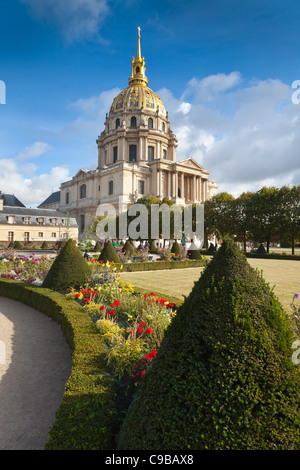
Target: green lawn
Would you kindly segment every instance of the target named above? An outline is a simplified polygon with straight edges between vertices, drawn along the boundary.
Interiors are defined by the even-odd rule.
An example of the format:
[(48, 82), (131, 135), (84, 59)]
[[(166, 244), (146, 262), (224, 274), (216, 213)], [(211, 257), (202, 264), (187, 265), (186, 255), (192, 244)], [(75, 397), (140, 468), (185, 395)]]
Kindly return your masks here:
[[(134, 286), (165, 295), (167, 297), (183, 300), (183, 295), (188, 295), (194, 284), (200, 277), (203, 268), (187, 268), (183, 269), (143, 272), (121, 273), (121, 278), (129, 282)], [(289, 312), (292, 298), (295, 292), (300, 292), (300, 261), (276, 260), (248, 259), (250, 265), (262, 272), (265, 280), (273, 287), (274, 285), (274, 291), (280, 300), (284, 308)]]

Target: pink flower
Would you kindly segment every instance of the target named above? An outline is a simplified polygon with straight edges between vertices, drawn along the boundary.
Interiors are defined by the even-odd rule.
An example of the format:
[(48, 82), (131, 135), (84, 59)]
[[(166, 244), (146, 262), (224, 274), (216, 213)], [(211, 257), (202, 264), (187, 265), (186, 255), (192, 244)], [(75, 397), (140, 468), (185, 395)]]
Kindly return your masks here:
[(298, 292), (297, 291), (294, 295), (294, 299), (299, 299), (300, 297), (300, 293)]

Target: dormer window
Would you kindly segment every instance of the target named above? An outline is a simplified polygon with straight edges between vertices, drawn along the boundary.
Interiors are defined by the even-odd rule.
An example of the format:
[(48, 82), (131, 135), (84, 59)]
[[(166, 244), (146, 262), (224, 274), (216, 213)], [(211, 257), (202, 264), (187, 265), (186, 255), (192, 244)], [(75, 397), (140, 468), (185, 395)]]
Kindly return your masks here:
[(14, 223), (15, 217), (10, 215), (9, 217), (8, 215), (8, 222), (9, 224), (13, 224)]
[(57, 225), (57, 218), (54, 218), (50, 219), (51, 226), (52, 225)]
[(38, 218), (37, 219), (37, 223), (40, 225), (44, 225), (45, 221), (44, 217), (40, 217)]
[(31, 218), (29, 217), (24, 217), (23, 220), (24, 224), (29, 225), (27, 224), (31, 224), (30, 223)]

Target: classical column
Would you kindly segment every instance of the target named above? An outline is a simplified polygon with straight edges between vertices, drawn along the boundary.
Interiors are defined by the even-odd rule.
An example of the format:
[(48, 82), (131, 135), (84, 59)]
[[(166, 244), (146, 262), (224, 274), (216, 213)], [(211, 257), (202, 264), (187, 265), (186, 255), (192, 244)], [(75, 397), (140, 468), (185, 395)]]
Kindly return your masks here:
[(182, 171), (181, 176), (181, 198), (185, 198), (185, 194), (184, 181), (184, 174)]
[(197, 202), (196, 201), (196, 175), (193, 175), (193, 203)]
[(156, 186), (156, 196), (159, 197), (159, 191), (160, 185), (159, 187), (160, 180), (160, 176), (159, 172), (160, 173), (159, 169), (157, 169)]
[(160, 168), (159, 173), (159, 197), (163, 196), (162, 195), (162, 171)]
[(172, 196), (171, 185), (171, 171), (168, 170), (168, 181), (167, 196), (170, 198)]
[(202, 197), (201, 192), (202, 188), (201, 183), (201, 175), (199, 178), (199, 188), (198, 186), (199, 194), (199, 202), (202, 202)]

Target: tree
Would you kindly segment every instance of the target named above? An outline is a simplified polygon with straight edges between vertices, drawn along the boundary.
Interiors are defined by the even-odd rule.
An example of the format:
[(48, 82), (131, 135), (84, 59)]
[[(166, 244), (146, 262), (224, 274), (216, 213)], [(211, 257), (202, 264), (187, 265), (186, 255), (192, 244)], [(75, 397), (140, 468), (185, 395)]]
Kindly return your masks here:
[(64, 291), (69, 288), (73, 287), (78, 288), (84, 284), (91, 275), (91, 269), (76, 246), (72, 239), (69, 239), (55, 259), (43, 282), (42, 287), (48, 288), (57, 291)]
[(246, 258), (232, 241), (225, 241), (216, 253), (169, 325), (156, 356), (143, 376), (141, 386), (136, 393), (121, 428), (118, 441), (118, 450), (178, 450), (182, 449), (199, 450), (266, 450), (270, 449), (300, 450), (300, 439), (299, 368), (294, 365), (291, 358), (291, 345), (295, 338), (287, 316), (270, 287), (249, 264)]
[(267, 253), (269, 253), (270, 242), (279, 241), (280, 233), (280, 208), (279, 189), (274, 187), (266, 188), (268, 187), (263, 187), (262, 189), (251, 195), (249, 202), (249, 217), (251, 221), (249, 229), (252, 231), (254, 240), (261, 243), (266, 241), (267, 247)]
[(280, 233), (283, 239), (291, 243), (292, 247), (292, 253), (294, 256), (295, 250), (295, 242), (300, 239), (300, 185), (290, 188), (286, 186), (282, 187), (279, 191), (280, 217)]
[(209, 200), (205, 201), (204, 210), (204, 214), (205, 234), (207, 239), (211, 236), (217, 235), (218, 236), (223, 236), (227, 235), (233, 236), (234, 232), (235, 232), (233, 207), (234, 197), (230, 194), (226, 192), (223, 192), (214, 196)]
[(247, 192), (248, 193), (243, 193), (237, 198), (233, 201), (232, 206), (233, 211), (232, 212), (234, 231), (236, 241), (243, 242), (244, 252), (246, 252), (247, 241), (252, 239), (250, 214), (250, 203), (253, 193)]

